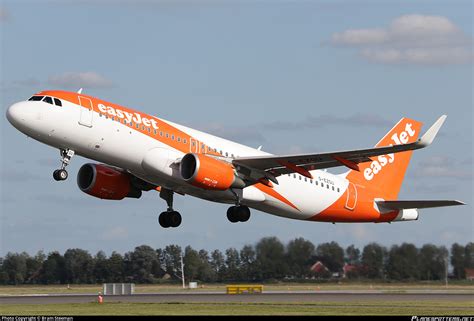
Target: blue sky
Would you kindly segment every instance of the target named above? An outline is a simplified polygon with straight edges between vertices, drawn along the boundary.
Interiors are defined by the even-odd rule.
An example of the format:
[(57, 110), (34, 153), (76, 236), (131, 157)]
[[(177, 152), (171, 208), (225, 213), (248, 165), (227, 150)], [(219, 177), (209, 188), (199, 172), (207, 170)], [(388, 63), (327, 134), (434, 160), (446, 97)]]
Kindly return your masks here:
[(345, 246), (352, 244), (359, 246), (374, 241), (387, 245), (407, 241), (419, 245), (430, 242), (443, 245), (473, 241), (473, 48), (473, 10), (471, 1), (391, 1), (380, 4), (375, 1), (165, 1), (3, 1), (0, 5), (1, 50), (0, 93), (3, 116), (8, 106), (42, 89), (76, 90), (83, 86), (85, 93), (228, 138), (274, 153), (314, 152), (373, 146), (403, 116), (423, 121), (427, 127), (445, 112), (448, 118), (437, 141), (427, 149), (415, 152), (400, 194), (400, 199), (460, 199), (468, 206), (421, 211), (420, 221), (389, 224), (327, 224), (288, 220), (253, 210), (251, 221), (245, 224), (230, 224), (225, 217), (226, 206), (189, 197), (176, 197), (175, 206), (183, 216), (183, 225), (176, 229), (161, 229), (156, 216), (165, 209), (165, 203), (153, 192), (145, 193), (141, 200), (101, 201), (80, 192), (75, 181), (77, 170), (86, 160), (76, 156), (69, 168), (70, 180), (59, 183), (52, 180), (52, 171), (59, 166), (58, 151), (27, 138), (12, 127), (4, 116), (0, 122), (1, 134), (0, 184), (1, 200), (1, 225), (0, 256), (9, 251), (63, 250), (79, 246), (94, 253), (100, 249), (124, 252), (144, 243), (159, 248), (171, 243), (207, 249), (237, 247), (254, 243), (264, 236), (275, 235), (285, 242), (302, 236), (317, 244), (334, 240)]

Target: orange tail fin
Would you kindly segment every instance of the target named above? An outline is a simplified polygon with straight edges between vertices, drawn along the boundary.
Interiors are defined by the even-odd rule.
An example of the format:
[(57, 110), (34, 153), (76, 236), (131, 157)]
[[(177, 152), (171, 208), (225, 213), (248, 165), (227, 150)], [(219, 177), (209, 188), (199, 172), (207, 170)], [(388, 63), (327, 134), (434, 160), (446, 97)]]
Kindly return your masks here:
[[(371, 158), (373, 162), (368, 162), (359, 164), (360, 171), (350, 170), (346, 177), (350, 181), (356, 184), (365, 186), (376, 192), (376, 196), (388, 200), (396, 200), (399, 192), (413, 151), (404, 152), (379, 156)], [(423, 123), (407, 118), (403, 118), (375, 145), (378, 147), (404, 144), (414, 142), (417, 140)]]

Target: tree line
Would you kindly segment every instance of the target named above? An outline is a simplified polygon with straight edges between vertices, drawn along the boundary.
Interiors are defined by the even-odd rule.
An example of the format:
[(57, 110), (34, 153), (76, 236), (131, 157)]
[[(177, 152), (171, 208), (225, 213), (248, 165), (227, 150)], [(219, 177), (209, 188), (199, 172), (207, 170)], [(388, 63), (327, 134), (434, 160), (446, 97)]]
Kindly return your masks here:
[[(64, 254), (54, 251), (47, 254), (41, 251), (32, 256), (27, 253), (8, 253), (0, 259), (0, 284), (74, 284), (116, 282), (152, 283), (180, 281), (181, 276), (181, 257), (184, 264), (185, 281), (216, 282), (255, 282), (281, 280), (289, 281), (294, 280), (328, 279), (345, 277), (349, 279), (366, 279), (386, 281), (444, 280), (448, 266), (450, 278), (465, 279), (465, 268), (474, 268), (474, 242), (464, 246), (456, 243), (451, 246), (450, 250), (443, 246), (426, 244), (419, 248), (413, 244), (405, 243), (388, 248), (376, 243), (367, 244), (361, 250), (353, 245), (343, 248), (336, 242), (323, 243), (316, 246), (311, 242), (302, 238), (296, 238), (285, 245), (275, 237), (265, 237), (253, 245), (245, 245), (241, 249), (229, 248), (223, 252), (219, 250), (208, 251), (204, 249), (197, 250), (188, 245), (184, 250), (179, 245), (169, 245), (163, 248), (155, 249), (147, 245), (142, 245), (123, 255), (114, 251), (109, 257), (102, 250), (94, 255), (83, 249), (67, 249)], [(310, 269), (318, 261), (324, 265), (324, 269)]]

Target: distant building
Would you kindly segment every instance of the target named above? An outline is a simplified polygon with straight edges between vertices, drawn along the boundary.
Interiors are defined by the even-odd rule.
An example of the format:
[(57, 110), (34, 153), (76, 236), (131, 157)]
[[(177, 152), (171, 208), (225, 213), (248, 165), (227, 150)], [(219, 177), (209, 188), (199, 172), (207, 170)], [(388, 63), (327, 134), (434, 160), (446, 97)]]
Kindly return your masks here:
[(359, 267), (357, 265), (353, 265), (345, 263), (345, 265), (343, 267), (343, 273), (342, 277), (345, 278), (347, 278), (349, 274), (353, 273), (357, 273), (359, 271)]
[(329, 274), (331, 273), (327, 267), (320, 261), (318, 261), (312, 265), (310, 269), (313, 273), (320, 275)]
[(474, 281), (474, 268), (465, 268), (465, 271), (466, 279), (470, 281)]

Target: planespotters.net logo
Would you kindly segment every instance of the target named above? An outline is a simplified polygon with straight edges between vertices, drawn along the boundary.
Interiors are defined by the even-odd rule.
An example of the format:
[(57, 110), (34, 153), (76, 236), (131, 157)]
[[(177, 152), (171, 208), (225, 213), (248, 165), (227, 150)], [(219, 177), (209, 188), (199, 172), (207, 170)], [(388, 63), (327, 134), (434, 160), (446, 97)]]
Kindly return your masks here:
[(474, 321), (474, 317), (468, 316), (440, 316), (442, 317), (428, 316), (420, 317), (416, 316), (412, 316), (411, 321)]

